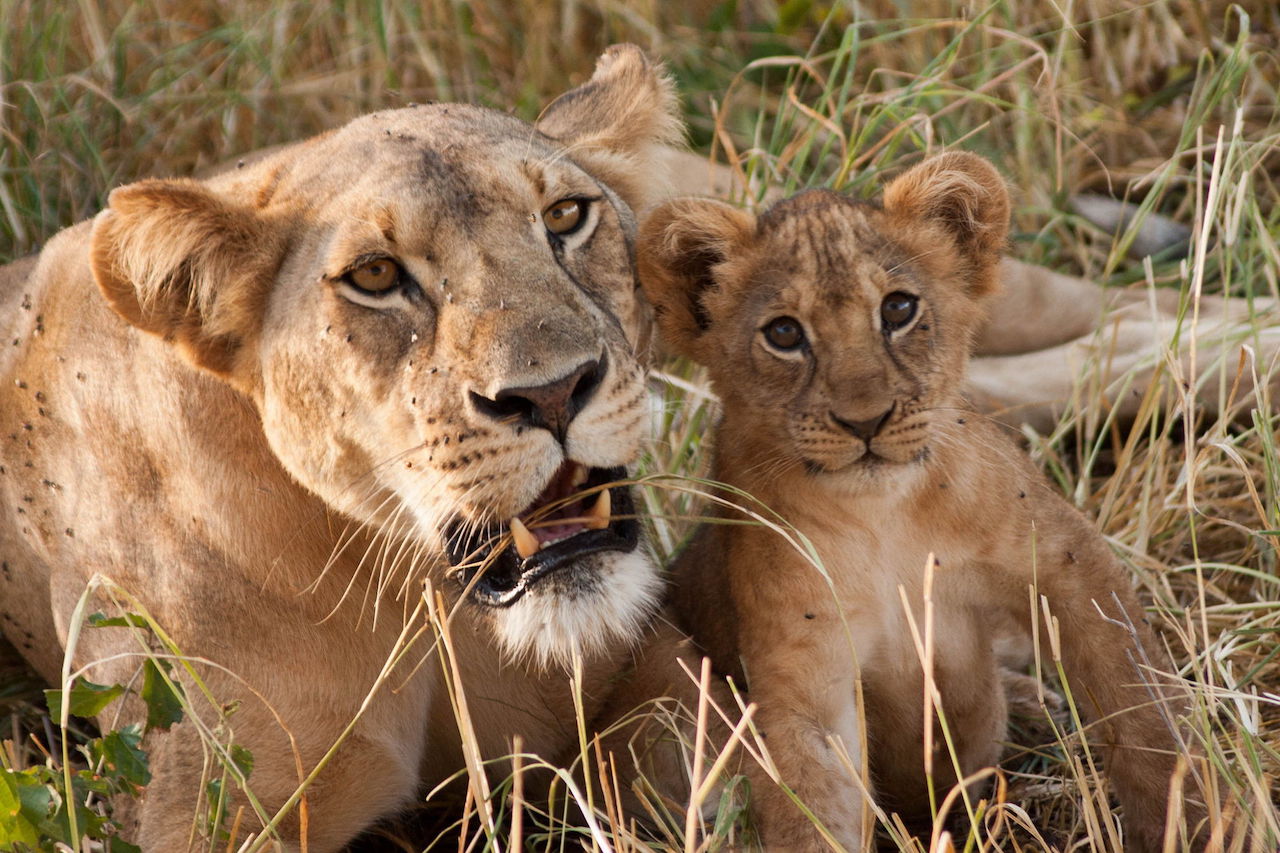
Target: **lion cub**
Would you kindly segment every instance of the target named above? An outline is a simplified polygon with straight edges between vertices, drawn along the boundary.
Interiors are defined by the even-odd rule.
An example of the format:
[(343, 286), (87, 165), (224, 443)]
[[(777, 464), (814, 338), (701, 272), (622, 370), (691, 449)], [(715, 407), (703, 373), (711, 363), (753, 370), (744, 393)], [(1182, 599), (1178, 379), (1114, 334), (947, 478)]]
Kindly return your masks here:
[[(815, 815), (822, 830), (762, 775), (752, 790), (765, 848), (868, 847), (872, 830), (870, 802), (915, 819), (928, 815), (924, 726), (924, 670), (914, 637), (931, 619), (933, 676), (954, 750), (954, 760), (935, 721), (931, 765), (939, 799), (956, 779), (998, 762), (1007, 727), (1007, 700), (995, 649), (1038, 636), (1047, 669), (1059, 660), (1080, 711), (1098, 723), (1089, 736), (1108, 745), (1107, 769), (1124, 808), (1127, 850), (1160, 850), (1171, 778), (1183, 744), (1169, 721), (1186, 707), (1186, 691), (1158, 681), (1167, 664), (1123, 569), (1092, 525), (1050, 488), (1012, 440), (972, 409), (963, 394), (965, 369), (983, 298), (992, 291), (1011, 207), (996, 169), (975, 154), (951, 153), (930, 159), (888, 185), (882, 208), (826, 191), (809, 191), (779, 203), (759, 218), (709, 200), (680, 200), (657, 209), (641, 231), (641, 279), (670, 348), (707, 366), (724, 408), (715, 439), (714, 478), (752, 494), (809, 540), (818, 560), (765, 525), (706, 525), (676, 564), (677, 603), (694, 635), (723, 673), (744, 677), (780, 778)], [(865, 752), (872, 782), (854, 778)], [(1204, 813), (1189, 802), (1182, 814)]]

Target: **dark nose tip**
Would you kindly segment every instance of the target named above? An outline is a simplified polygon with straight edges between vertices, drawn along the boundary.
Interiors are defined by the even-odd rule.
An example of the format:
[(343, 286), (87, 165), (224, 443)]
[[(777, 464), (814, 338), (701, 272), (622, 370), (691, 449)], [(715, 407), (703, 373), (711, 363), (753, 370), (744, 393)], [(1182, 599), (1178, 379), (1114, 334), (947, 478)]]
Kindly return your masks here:
[(583, 363), (572, 370), (565, 376), (542, 385), (502, 389), (491, 399), (472, 392), (471, 398), (478, 411), (498, 421), (547, 429), (563, 444), (570, 423), (593, 396), (605, 374), (604, 358)]
[(864, 441), (868, 442), (877, 434), (893, 413), (896, 403), (877, 416), (864, 420), (847, 420), (838, 416), (832, 411), (831, 417), (844, 429)]

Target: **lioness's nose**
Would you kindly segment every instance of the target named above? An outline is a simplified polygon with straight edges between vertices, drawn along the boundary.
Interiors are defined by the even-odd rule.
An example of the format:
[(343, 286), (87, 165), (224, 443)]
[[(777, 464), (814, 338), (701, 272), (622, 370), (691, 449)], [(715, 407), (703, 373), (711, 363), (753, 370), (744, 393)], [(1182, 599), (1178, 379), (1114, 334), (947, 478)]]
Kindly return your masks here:
[(471, 398), (478, 411), (504, 423), (517, 423), (527, 426), (547, 429), (563, 444), (570, 423), (591, 398), (603, 378), (605, 371), (602, 361), (593, 359), (578, 366), (563, 377), (539, 386), (509, 388), (501, 390), (492, 399), (472, 392)]
[(844, 419), (832, 412), (831, 416), (842, 428), (864, 441), (869, 442), (880, 430), (887, 421), (895, 408), (896, 403), (882, 413), (872, 418), (863, 420), (852, 420)]

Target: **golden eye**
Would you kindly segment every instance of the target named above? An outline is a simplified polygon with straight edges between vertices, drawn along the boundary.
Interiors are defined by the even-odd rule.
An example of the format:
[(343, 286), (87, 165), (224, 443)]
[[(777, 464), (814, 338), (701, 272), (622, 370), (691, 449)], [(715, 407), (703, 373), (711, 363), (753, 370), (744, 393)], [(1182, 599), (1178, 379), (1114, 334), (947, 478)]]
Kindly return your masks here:
[(901, 328), (910, 322), (916, 314), (918, 303), (918, 297), (908, 293), (898, 291), (889, 294), (884, 298), (880, 310), (883, 330), (890, 332)]
[(350, 284), (363, 291), (380, 294), (390, 291), (401, 282), (401, 267), (394, 261), (387, 258), (378, 258), (367, 262), (356, 267), (347, 273), (346, 277)]
[(562, 236), (571, 233), (581, 225), (585, 218), (586, 203), (575, 199), (564, 199), (553, 204), (544, 210), (542, 219), (547, 230), (553, 234)]
[(789, 316), (783, 316), (771, 320), (762, 330), (768, 342), (777, 349), (783, 351), (791, 351), (799, 348), (805, 342), (805, 334), (799, 321)]

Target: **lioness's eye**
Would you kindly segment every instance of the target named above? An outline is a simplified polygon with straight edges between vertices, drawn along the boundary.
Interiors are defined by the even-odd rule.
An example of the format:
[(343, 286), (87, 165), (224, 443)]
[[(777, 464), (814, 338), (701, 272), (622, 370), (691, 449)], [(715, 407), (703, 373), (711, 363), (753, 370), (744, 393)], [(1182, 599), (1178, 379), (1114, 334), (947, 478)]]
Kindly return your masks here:
[(888, 294), (882, 302), (881, 309), (882, 328), (886, 331), (893, 331), (903, 327), (913, 319), (916, 313), (918, 302), (918, 296), (899, 291)]
[(349, 271), (345, 276), (351, 285), (363, 291), (378, 294), (385, 293), (397, 286), (401, 280), (401, 268), (396, 262), (386, 258), (378, 258), (362, 264)]
[(543, 211), (543, 222), (548, 231), (554, 234), (563, 236), (571, 233), (581, 225), (585, 218), (585, 203), (575, 199), (567, 199), (556, 202)]
[(805, 342), (805, 335), (802, 327), (798, 320), (788, 316), (772, 319), (762, 330), (767, 341), (774, 347), (783, 351), (791, 351), (800, 347)]

